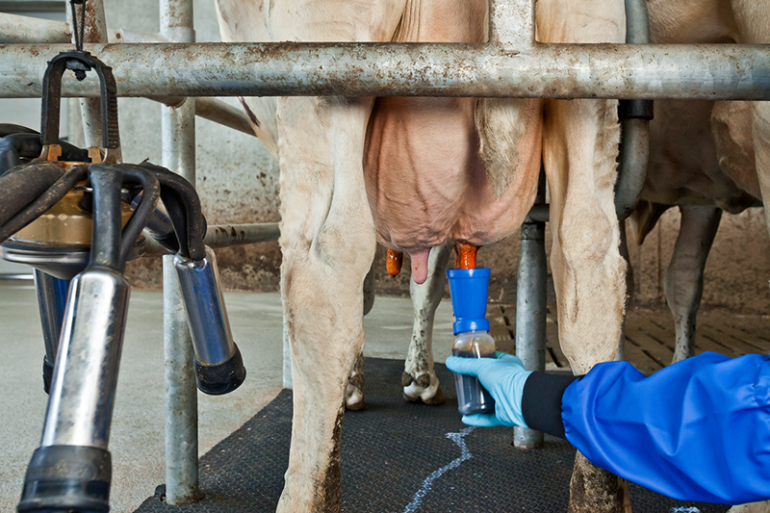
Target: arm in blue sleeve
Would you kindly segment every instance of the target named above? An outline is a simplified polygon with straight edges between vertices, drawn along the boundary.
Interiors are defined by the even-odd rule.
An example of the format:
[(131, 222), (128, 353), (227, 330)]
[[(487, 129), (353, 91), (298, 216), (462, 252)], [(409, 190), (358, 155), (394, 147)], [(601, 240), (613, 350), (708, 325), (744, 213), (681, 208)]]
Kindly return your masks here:
[(734, 504), (770, 499), (770, 357), (763, 355), (749, 355), (733, 359), (713, 353), (704, 353), (662, 369), (648, 378), (626, 362), (611, 362), (596, 365), (588, 374), (568, 386), (562, 398), (562, 419), (567, 440), (596, 465), (641, 485), (676, 499)]

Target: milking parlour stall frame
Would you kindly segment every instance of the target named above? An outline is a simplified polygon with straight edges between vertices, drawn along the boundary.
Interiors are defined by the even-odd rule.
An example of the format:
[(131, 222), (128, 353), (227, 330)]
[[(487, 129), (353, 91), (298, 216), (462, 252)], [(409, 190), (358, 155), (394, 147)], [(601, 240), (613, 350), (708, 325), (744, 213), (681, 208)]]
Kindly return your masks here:
[[(254, 136), (250, 122), (242, 112), (213, 96), (444, 96), (630, 100), (621, 103), (622, 151), (616, 195), (617, 215), (623, 220), (634, 209), (642, 188), (647, 159), (648, 131), (652, 99), (770, 100), (770, 45), (650, 45), (646, 0), (626, 0), (627, 44), (543, 44), (535, 40), (535, 0), (490, 0), (489, 43), (196, 43), (192, 19), (192, 0), (160, 0), (160, 33), (152, 34), (107, 30), (103, 0), (86, 0), (85, 50), (113, 68), (118, 97), (144, 97), (162, 103), (162, 164), (195, 184), (195, 115)], [(186, 504), (198, 501), (197, 389), (191, 361), (193, 357), (187, 317), (171, 255), (163, 255), (163, 273), (166, 404), (166, 503)], [(43, 71), (51, 57), (71, 49), (73, 16), (68, 24), (0, 13), (0, 98), (40, 98), (43, 90)], [(543, 226), (549, 218), (542, 177), (535, 205), (522, 227), (517, 316), (516, 350), (528, 370), (544, 370), (546, 269)], [(69, 76), (62, 80), (62, 97), (80, 97), (86, 145), (100, 146), (99, 87), (93, 78), (79, 83)], [(205, 243), (217, 247), (279, 239), (278, 223), (210, 226)], [(516, 428), (514, 439), (519, 448), (542, 446), (542, 433)], [(291, 385), (288, 347), (284, 347), (284, 385)], [(165, 250), (148, 238), (147, 254), (164, 254)]]

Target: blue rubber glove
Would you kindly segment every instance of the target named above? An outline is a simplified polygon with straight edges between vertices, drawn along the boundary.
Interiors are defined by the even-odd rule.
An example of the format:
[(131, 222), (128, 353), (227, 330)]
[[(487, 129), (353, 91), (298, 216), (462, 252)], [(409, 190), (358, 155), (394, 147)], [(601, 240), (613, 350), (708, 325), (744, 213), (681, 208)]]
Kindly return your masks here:
[(469, 358), (450, 356), (446, 361), (446, 366), (453, 372), (477, 377), (484, 388), (488, 391), (495, 401), (495, 414), (476, 414), (463, 416), (462, 421), (467, 425), (482, 427), (490, 427), (502, 425), (528, 427), (524, 420), (522, 410), (522, 397), (525, 383), (532, 371), (526, 371), (521, 361), (518, 357), (497, 351), (495, 358)]

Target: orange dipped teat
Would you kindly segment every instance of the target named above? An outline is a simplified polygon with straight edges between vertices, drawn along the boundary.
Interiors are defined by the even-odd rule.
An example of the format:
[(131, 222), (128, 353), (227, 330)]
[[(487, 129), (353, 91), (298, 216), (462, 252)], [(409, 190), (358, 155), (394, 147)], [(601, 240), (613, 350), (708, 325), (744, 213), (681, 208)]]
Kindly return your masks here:
[(387, 252), (386, 266), (389, 274), (394, 277), (398, 275), (401, 269), (403, 261), (403, 253), (392, 249), (388, 247)]
[(464, 242), (457, 242), (455, 245), (456, 258), (455, 263), (455, 268), (462, 269), (476, 269), (476, 259), (478, 247)]

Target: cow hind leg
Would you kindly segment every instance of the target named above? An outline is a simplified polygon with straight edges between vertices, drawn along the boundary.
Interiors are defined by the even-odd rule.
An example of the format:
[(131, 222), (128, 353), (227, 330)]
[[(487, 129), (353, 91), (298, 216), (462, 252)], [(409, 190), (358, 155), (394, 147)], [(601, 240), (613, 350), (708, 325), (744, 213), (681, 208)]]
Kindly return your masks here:
[(671, 261), (667, 269), (664, 280), (664, 287), (667, 301), (675, 322), (676, 344), (672, 364), (694, 355), (696, 317), (703, 291), (703, 275), (707, 258), (721, 219), (722, 210), (714, 207), (696, 206), (680, 206), (681, 224)]
[(404, 399), (411, 402), (420, 402), (430, 405), (444, 404), (445, 398), (434, 370), (432, 347), (432, 337), (435, 312), (442, 298), (446, 282), (445, 272), (451, 252), (451, 244), (447, 242), (431, 249), (428, 262), (428, 278), (423, 284), (417, 284), (414, 280), (410, 280), (410, 293), (414, 310), (414, 327), (402, 378), (402, 382)]
[(625, 351), (625, 328), (627, 317), (627, 313), (633, 304), (634, 288), (635, 290), (633, 269), (631, 266), (627, 240), (626, 225), (626, 221), (620, 221), (620, 253), (624, 260), (626, 265), (626, 287), (625, 310), (626, 314), (623, 317), (615, 360), (620, 361), (626, 360)]
[(365, 129), (371, 109), (371, 99), (282, 98), (278, 100), (279, 148), (281, 159), (281, 243), (283, 254), (281, 285), (285, 322), (290, 343), (293, 384), (293, 410), (292, 441), (284, 490), (277, 509), (282, 513), (337, 512), (341, 508), (339, 454), (340, 430), (350, 370), (363, 349), (363, 283), (374, 256), (375, 240), (373, 221), (367, 200), (361, 164)]
[[(348, 410), (357, 411), (365, 408), (364, 385), (364, 359), (362, 351), (356, 360), (351, 371), (345, 393), (345, 408)], [(363, 312), (365, 317), (370, 312), (373, 307), (375, 299), (374, 282), (374, 268), (372, 265), (364, 281), (363, 291), (364, 297), (364, 308)]]
[[(557, 296), (560, 344), (576, 375), (586, 373), (596, 363), (613, 360), (617, 354), (623, 316), (626, 291), (626, 266), (619, 250), (620, 232), (614, 208), (613, 191), (617, 173), (615, 165), (619, 135), (615, 101), (550, 101), (545, 108), (544, 162), (550, 188), (552, 229), (554, 234), (551, 255), (551, 264)], [(627, 486), (624, 480), (594, 466), (578, 453), (573, 473), (569, 511), (573, 513), (617, 513), (630, 510), (627, 500)]]
[(345, 407), (347, 410), (356, 411), (363, 409), (365, 406), (365, 400), (363, 388), (364, 386), (364, 360), (363, 353), (360, 353), (357, 358), (350, 373), (345, 395)]

